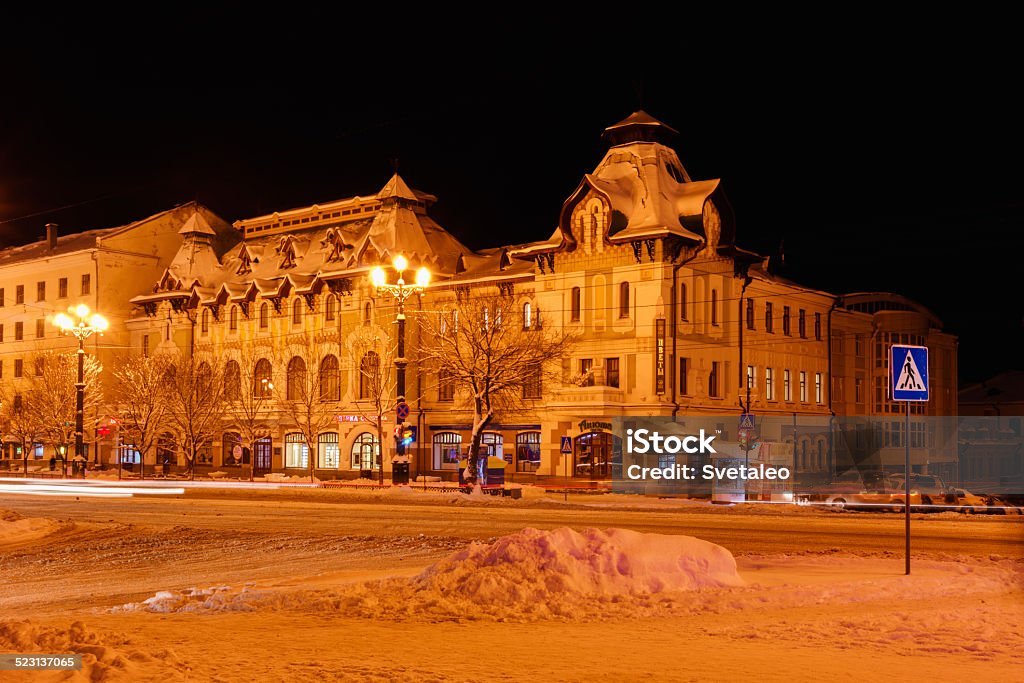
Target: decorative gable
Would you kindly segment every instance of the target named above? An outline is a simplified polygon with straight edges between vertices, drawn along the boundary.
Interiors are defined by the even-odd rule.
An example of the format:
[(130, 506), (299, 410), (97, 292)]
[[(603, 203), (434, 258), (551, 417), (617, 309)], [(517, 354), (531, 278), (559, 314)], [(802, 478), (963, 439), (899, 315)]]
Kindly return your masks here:
[(243, 242), (238, 255), (239, 261), (239, 265), (236, 271), (236, 275), (243, 275), (252, 272), (252, 263), (253, 259), (246, 245)]
[(604, 249), (609, 222), (610, 208), (604, 198), (591, 191), (577, 204), (572, 213), (570, 223), (573, 236), (578, 244), (582, 246), (585, 254), (603, 253)]
[(343, 237), (340, 230), (331, 227), (327, 232), (325, 237), (321, 242), (321, 248), (325, 255), (325, 262), (333, 262), (340, 261), (343, 257), (343, 253), (345, 245)]

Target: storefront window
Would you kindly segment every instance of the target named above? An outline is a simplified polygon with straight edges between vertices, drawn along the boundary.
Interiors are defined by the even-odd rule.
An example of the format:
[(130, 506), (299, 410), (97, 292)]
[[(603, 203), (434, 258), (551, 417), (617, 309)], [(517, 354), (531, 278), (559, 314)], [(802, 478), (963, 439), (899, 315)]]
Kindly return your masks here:
[(540, 442), (541, 432), (524, 432), (516, 435), (516, 470), (520, 472), (534, 472), (539, 468), (540, 462)]
[(503, 457), (503, 437), (500, 433), (494, 432), (486, 432), (481, 435), (481, 457), (487, 457), (494, 456), (499, 457)]
[(460, 455), (462, 436), (454, 432), (442, 432), (434, 435), (433, 440), (433, 459), (434, 469), (447, 469), (456, 470), (460, 459)]
[(340, 462), (340, 455), (338, 434), (334, 432), (327, 432), (319, 435), (318, 440), (318, 467), (322, 469), (338, 469)]
[(575, 461), (574, 476), (582, 478), (595, 479), (608, 479), (611, 475), (612, 441), (612, 435), (604, 432), (592, 432), (577, 437), (575, 444)]
[(357, 436), (352, 446), (351, 455), (351, 469), (368, 470), (373, 469), (380, 463), (380, 452), (379, 445), (375, 436), (369, 432), (365, 432)]
[(225, 432), (222, 438), (222, 462), (224, 466), (241, 466), (243, 457), (243, 448), (240, 434), (236, 432)]
[(309, 464), (309, 456), (308, 447), (300, 433), (291, 433), (285, 435), (285, 468), (308, 468)]

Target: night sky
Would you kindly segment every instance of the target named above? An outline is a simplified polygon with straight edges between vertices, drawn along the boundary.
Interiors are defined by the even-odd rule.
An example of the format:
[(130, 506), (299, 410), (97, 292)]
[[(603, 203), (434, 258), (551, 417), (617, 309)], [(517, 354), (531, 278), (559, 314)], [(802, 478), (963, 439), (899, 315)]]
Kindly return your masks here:
[(395, 162), (410, 185), (440, 197), (432, 216), (473, 248), (545, 238), (554, 229), (561, 204), (606, 150), (600, 131), (640, 106), (681, 132), (675, 147), (692, 178), (720, 177), (736, 212), (739, 244), (770, 255), (785, 241), (786, 277), (833, 292), (887, 290), (905, 294), (932, 308), (959, 337), (962, 386), (1009, 368), (1024, 368), (1024, 315), (1018, 262), (1022, 259), (1021, 138), (1012, 53), (996, 35), (967, 57), (941, 37), (909, 48), (894, 34), (840, 40), (828, 35), (804, 43), (777, 31), (745, 47), (739, 66), (722, 66), (727, 32), (712, 29), (700, 46), (682, 31), (651, 47), (635, 36), (612, 45), (562, 44), (565, 54), (548, 53), (546, 39), (517, 33), (454, 44), (445, 35), (405, 28), (377, 28), (373, 42), (322, 15), (251, 17), (205, 15), (188, 19), (151, 15), (130, 30), (86, 16), (10, 18), (0, 49), (5, 74), (0, 97), (0, 243), (10, 245), (39, 239), (47, 222), (58, 222), (63, 232), (118, 225), (196, 198), (228, 220), (375, 191), (387, 181)]

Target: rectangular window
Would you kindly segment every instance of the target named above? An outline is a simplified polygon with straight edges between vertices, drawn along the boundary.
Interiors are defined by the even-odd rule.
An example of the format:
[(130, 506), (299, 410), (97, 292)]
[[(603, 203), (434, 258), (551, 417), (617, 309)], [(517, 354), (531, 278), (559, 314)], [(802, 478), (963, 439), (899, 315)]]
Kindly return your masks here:
[(784, 400), (788, 402), (792, 401), (791, 380), (791, 371), (788, 369), (784, 369), (783, 382), (784, 396)]
[(783, 309), (782, 325), (783, 329), (783, 334), (787, 336), (791, 336), (790, 311), (790, 306), (784, 306)]
[(925, 448), (925, 424), (920, 422), (912, 422), (910, 428), (911, 448)]
[(581, 317), (581, 291), (579, 287), (573, 287), (571, 291), (571, 300), (570, 304), (571, 314), (571, 322), (579, 322)]
[(143, 357), (149, 357), (149, 335), (147, 334), (142, 336), (142, 353)]
[(799, 382), (800, 402), (807, 402), (807, 375), (806, 371), (800, 371), (799, 376)]
[(820, 404), (824, 403), (822, 378), (822, 373), (818, 372), (819, 373), (815, 373), (815, 399), (816, 403)]
[(718, 315), (718, 294), (716, 289), (711, 289), (711, 324), (714, 326), (718, 326), (719, 322)]
[(583, 380), (582, 382), (582, 386), (594, 386), (595, 382), (593, 372), (593, 359), (580, 359), (580, 373)]
[(5, 292), (4, 288), (0, 288), (0, 307), (4, 307), (5, 305)]
[(21, 378), (23, 375), (23, 359), (18, 358), (14, 360), (14, 378)]
[(861, 378), (857, 378), (855, 381), (855, 402), (859, 404), (864, 403), (864, 380)]
[(37, 357), (34, 362), (35, 368), (35, 376), (40, 377), (43, 375), (45, 362), (43, 357)]
[(81, 294), (86, 295), (90, 294), (91, 290), (91, 275), (87, 273), (82, 275), (81, 280)]
[[(688, 315), (687, 288), (685, 283), (681, 283), (679, 287), (679, 299), (680, 321), (688, 321)], [(0, 305), (2, 305), (1, 301)]]
[(720, 397), (720, 362), (716, 361), (712, 361), (711, 368), (708, 379), (708, 395), (711, 397)]
[(537, 364), (529, 374), (522, 387), (524, 399), (539, 399), (542, 395), (542, 369), (540, 364)]
[(445, 369), (440, 369), (438, 373), (438, 383), (439, 401), (454, 401), (455, 385), (450, 372)]
[(799, 336), (802, 338), (806, 338), (807, 334), (806, 331), (806, 311), (803, 309), (799, 309), (798, 316), (798, 326)]
[(25, 296), (24, 285), (16, 285), (16, 304), (24, 304)]
[(818, 342), (822, 340), (822, 326), (821, 313), (816, 312), (814, 315), (814, 326), (815, 338)]
[(59, 278), (58, 285), (58, 298), (68, 298), (68, 277), (63, 277)]
[(46, 297), (46, 285), (45, 281), (37, 282), (37, 301), (45, 301)]
[(751, 330), (755, 329), (755, 325), (754, 318), (755, 316), (754, 303), (753, 299), (747, 299), (746, 304), (746, 324), (747, 328)]
[(855, 357), (859, 358), (863, 357), (864, 353), (864, 347), (863, 338), (859, 335), (855, 335)]
[(40, 318), (36, 320), (36, 338), (43, 338), (45, 335), (45, 319)]
[(765, 369), (765, 382), (766, 400), (775, 401), (774, 374), (774, 369), (769, 367)]
[(618, 388), (620, 385), (619, 362), (619, 358), (606, 358), (606, 386)]
[(24, 322), (19, 321), (15, 323), (15, 341), (21, 341), (24, 336)]
[(766, 302), (765, 307), (765, 331), (769, 333), (774, 333), (773, 316), (773, 304), (770, 302)]
[(752, 390), (756, 388), (756, 368), (752, 365), (747, 365), (747, 388)]
[(689, 395), (688, 382), (688, 371), (689, 365), (688, 358), (683, 357), (679, 359), (679, 380), (678, 389), (680, 395)]
[(0, 343), (2, 343), (4, 339), (4, 325), (0, 323)]

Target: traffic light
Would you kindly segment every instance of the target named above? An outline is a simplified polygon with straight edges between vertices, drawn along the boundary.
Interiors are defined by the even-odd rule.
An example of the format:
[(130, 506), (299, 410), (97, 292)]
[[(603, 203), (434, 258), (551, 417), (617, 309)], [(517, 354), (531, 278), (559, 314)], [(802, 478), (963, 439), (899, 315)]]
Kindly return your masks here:
[(415, 426), (402, 424), (399, 424), (394, 431), (395, 446), (397, 455), (401, 456), (405, 455), (406, 448), (412, 445), (416, 440), (417, 431)]

